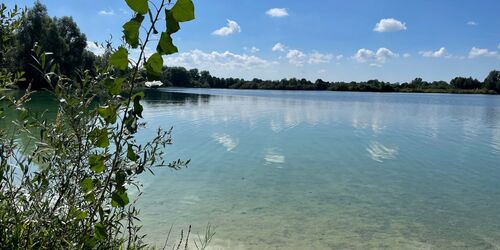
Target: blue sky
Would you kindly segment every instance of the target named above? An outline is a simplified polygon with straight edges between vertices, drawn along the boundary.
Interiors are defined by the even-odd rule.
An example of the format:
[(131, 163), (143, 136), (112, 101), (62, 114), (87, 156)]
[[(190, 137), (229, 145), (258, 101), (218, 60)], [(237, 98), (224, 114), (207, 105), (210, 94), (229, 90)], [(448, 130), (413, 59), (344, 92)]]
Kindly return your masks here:
[[(167, 64), (211, 70), (213, 76), (276, 79), (295, 77), (314, 80), (318, 78), (333, 81), (343, 81), (377, 79), (395, 82), (409, 81), (417, 76), (429, 80), (449, 80), (456, 76), (471, 76), (482, 80), (491, 69), (500, 69), (500, 19), (497, 11), (500, 7), (500, 0), (416, 0), (412, 1), (390, 0), (318, 0), (314, 1), (282, 0), (195, 0), (197, 20), (182, 25), (182, 30), (173, 37), (181, 53), (164, 58)], [(111, 0), (77, 0), (65, 1), (47, 0), (41, 2), (47, 5), (50, 15), (55, 16), (71, 15), (89, 40), (101, 42), (113, 35), (115, 44), (120, 42), (122, 24), (133, 15), (123, 1)], [(7, 4), (32, 5), (34, 1), (18, 0), (7, 0)]]

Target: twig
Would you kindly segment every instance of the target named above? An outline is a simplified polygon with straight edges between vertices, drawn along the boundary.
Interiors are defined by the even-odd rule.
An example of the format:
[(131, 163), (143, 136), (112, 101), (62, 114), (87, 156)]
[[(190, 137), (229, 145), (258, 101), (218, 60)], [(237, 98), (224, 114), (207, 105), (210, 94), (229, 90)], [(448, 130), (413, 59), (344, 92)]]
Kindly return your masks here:
[(165, 243), (162, 249), (165, 250), (167, 246), (168, 242), (173, 226), (173, 224), (172, 224), (167, 235), (167, 237), (165, 241)]
[[(180, 241), (176, 249), (177, 250), (179, 250), (181, 245), (183, 241), (183, 230), (181, 230), (181, 234)], [(174, 246), (175, 248), (175, 245)]]
[(185, 250), (187, 250), (188, 245), (189, 237), (191, 230), (191, 226), (190, 224), (186, 238), (185, 246)]

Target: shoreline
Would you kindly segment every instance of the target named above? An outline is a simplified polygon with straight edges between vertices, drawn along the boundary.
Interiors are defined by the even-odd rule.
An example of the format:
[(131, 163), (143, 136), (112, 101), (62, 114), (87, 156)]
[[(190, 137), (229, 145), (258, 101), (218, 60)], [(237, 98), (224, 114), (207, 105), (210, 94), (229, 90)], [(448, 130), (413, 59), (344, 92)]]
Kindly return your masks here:
[(329, 90), (307, 89), (289, 89), (267, 88), (215, 88), (193, 87), (188, 87), (174, 86), (155, 88), (149, 88), (142, 86), (137, 90), (146, 90), (163, 89), (174, 88), (197, 89), (203, 89), (226, 90), (262, 90), (285, 91), (308, 91), (331, 92), (341, 92), (364, 93), (393, 93), (426, 94), (446, 94), (461, 95), (459, 94), (468, 95), (500, 95), (500, 93), (493, 91), (484, 89), (476, 90), (455, 89), (451, 90), (432, 89), (424, 90), (403, 89), (396, 91), (367, 91), (345, 90)]

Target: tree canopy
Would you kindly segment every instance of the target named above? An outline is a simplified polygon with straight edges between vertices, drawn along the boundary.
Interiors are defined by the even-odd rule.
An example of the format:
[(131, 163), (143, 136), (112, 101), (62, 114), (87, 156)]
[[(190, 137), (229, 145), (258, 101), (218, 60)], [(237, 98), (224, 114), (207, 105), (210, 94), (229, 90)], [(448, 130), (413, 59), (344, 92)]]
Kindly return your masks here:
[(393, 83), (376, 80), (377, 79), (359, 82), (331, 82), (318, 79), (313, 82), (306, 79), (300, 79), (294, 78), (278, 80), (264, 80), (256, 78), (249, 80), (238, 78), (222, 78), (210, 75), (210, 71), (194, 69), (189, 70), (183, 67), (164, 67), (160, 79), (164, 84), (164, 86), (187, 87), (214, 88), (251, 89), (301, 90), (319, 90), (342, 91), (381, 92), (441, 92), (464, 93), (500, 93), (500, 71), (493, 70), (483, 82), (469, 77), (457, 77), (453, 79), (449, 83), (445, 81), (438, 81), (428, 82), (420, 78), (416, 78), (408, 83)]
[(26, 87), (28, 83), (32, 82), (34, 88), (39, 88), (48, 87), (40, 79), (40, 74), (33, 66), (32, 50), (35, 44), (36, 44), (44, 50), (52, 53), (50, 56), (58, 66), (58, 72), (62, 74), (70, 77), (77, 73), (79, 69), (83, 70), (87, 69), (92, 70), (96, 60), (96, 56), (85, 50), (87, 43), (86, 36), (80, 30), (78, 26), (71, 17), (52, 18), (48, 15), (47, 8), (41, 3), (38, 0), (27, 12), (20, 26), (15, 33), (15, 43), (13, 44), (15, 48), (15, 61), (10, 62), (6, 67), (13, 71), (24, 71), (27, 79), (21, 86)]

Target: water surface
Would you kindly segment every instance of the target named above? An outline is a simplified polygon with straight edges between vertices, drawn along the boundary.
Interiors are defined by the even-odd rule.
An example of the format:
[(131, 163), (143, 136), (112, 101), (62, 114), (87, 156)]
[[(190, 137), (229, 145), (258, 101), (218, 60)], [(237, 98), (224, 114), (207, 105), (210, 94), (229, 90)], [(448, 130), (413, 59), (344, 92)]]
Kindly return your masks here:
[[(193, 224), (193, 234), (202, 233), (207, 223), (218, 226), (210, 249), (500, 249), (500, 96), (424, 94), (235, 90), (160, 89), (147, 91), (144, 114), (148, 129), (142, 131), (138, 139), (152, 138), (157, 127), (173, 128), (174, 145), (167, 148), (170, 161), (179, 158), (192, 160), (189, 168), (178, 171), (156, 168), (154, 176), (147, 174), (141, 177), (144, 192), (139, 203), (147, 241), (161, 248), (171, 225), (175, 226), (171, 237), (177, 237), (181, 229)], [(33, 108), (47, 106), (47, 98), (33, 98)]]
[(211, 247), (215, 249), (360, 249), (374, 248), (413, 249), (494, 249), (500, 246), (500, 97), (477, 95), (353, 93), (327, 92), (236, 90), (163, 89), (148, 92), (145, 104), (145, 116), (149, 128), (174, 126), (174, 145), (167, 150), (172, 158), (193, 159), (189, 168), (179, 171), (157, 170), (156, 175), (143, 178), (144, 194), (141, 201), (144, 229), (150, 242), (161, 245), (171, 225), (177, 228), (191, 224), (198, 233), (209, 222), (217, 227), (215, 239)]

